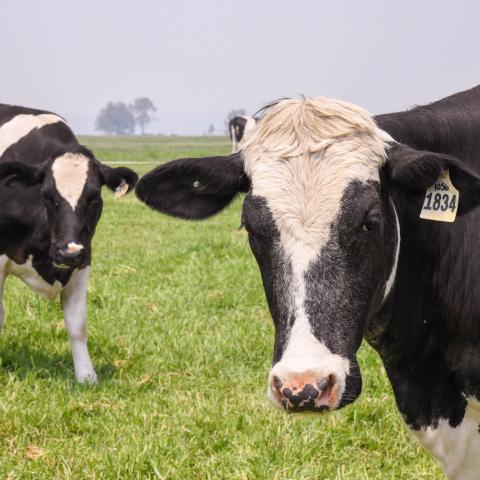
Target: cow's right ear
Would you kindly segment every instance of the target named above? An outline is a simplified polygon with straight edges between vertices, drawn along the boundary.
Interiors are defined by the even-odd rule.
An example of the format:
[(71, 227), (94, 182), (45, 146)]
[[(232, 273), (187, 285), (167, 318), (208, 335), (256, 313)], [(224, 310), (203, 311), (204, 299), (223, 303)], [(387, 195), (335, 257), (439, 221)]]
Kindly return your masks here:
[(248, 191), (250, 183), (244, 171), (240, 152), (227, 156), (210, 157), (194, 159), (182, 159), (173, 161), (160, 166), (143, 176), (136, 187), (136, 195), (143, 202), (154, 209), (170, 215), (187, 219), (202, 219), (215, 214), (228, 205), (238, 193)]
[(19, 187), (24, 187), (31, 186), (37, 183), (42, 183), (44, 179), (44, 169), (38, 166), (30, 165), (15, 161), (0, 163), (0, 181), (3, 186), (12, 188)]

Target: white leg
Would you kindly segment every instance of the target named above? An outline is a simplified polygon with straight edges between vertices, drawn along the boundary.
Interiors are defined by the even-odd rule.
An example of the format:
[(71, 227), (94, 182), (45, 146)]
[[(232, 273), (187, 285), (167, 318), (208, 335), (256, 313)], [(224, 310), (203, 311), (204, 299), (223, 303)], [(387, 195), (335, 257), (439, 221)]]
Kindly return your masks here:
[(89, 272), (89, 266), (75, 272), (61, 293), (62, 306), (64, 314), (65, 325), (70, 339), (74, 365), (75, 375), (78, 382), (96, 383), (97, 379), (88, 351), (87, 344), (86, 319), (86, 300)]
[(3, 297), (5, 280), (7, 275), (6, 268), (6, 257), (2, 256), (0, 256), (0, 332), (1, 334), (3, 328), (4, 322), (5, 310), (4, 312)]

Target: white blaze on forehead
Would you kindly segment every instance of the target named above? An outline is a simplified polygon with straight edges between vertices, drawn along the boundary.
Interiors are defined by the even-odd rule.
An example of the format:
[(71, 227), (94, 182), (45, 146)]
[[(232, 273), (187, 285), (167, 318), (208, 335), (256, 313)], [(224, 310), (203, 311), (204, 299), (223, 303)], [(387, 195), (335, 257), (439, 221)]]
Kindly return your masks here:
[(287, 253), (292, 253), (300, 243), (314, 255), (318, 254), (329, 238), (331, 225), (339, 213), (342, 197), (347, 186), (353, 181), (379, 180), (379, 170), (385, 160), (386, 134), (380, 130), (368, 113), (358, 107), (342, 102), (319, 97), (314, 99), (282, 101), (270, 109), (260, 121), (246, 144), (243, 152), (246, 172), (252, 181), (252, 194), (265, 198), (281, 235), (283, 245), (287, 247)]
[(89, 164), (89, 160), (85, 155), (71, 153), (67, 153), (55, 159), (52, 165), (52, 172), (56, 187), (61, 196), (68, 202), (74, 210), (82, 193), (87, 179)]
[(58, 116), (53, 114), (41, 114), (37, 115), (27, 114), (19, 114), (4, 124), (0, 128), (0, 158), (11, 145), (16, 143), (33, 130), (41, 128), (46, 125), (60, 122), (64, 122), (64, 120)]

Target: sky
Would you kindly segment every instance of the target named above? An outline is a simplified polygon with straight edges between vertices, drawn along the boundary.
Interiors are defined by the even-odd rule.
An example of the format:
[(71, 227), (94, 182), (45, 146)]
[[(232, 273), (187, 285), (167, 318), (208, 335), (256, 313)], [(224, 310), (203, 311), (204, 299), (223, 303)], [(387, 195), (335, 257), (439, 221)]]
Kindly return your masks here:
[(432, 101), (480, 83), (480, 3), (476, 1), (412, 0), (353, 0), (347, 1), (287, 0), (80, 0), (0, 0), (0, 102), (44, 109), (63, 115), (78, 134), (100, 133), (94, 130), (95, 117), (108, 101), (130, 102), (140, 96), (150, 97), (158, 109), (147, 133), (201, 135), (213, 124), (218, 131), (224, 129), (224, 120), (231, 109), (243, 108), (251, 114), (273, 99), (303, 95), (332, 97), (356, 103), (374, 114), (391, 112)]

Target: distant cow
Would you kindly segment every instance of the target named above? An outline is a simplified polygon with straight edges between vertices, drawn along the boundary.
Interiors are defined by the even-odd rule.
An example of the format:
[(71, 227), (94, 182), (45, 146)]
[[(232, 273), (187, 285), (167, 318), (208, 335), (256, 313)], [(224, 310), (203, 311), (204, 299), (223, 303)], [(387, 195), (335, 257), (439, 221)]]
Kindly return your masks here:
[(51, 300), (60, 292), (66, 329), (70, 338), (76, 379), (80, 382), (96, 382), (96, 377), (87, 348), (86, 317), (86, 300), (88, 279), (91, 260), (91, 243), (102, 209), (101, 186), (106, 185), (119, 194), (132, 190), (138, 178), (135, 172), (127, 168), (111, 168), (98, 161), (90, 150), (80, 145), (71, 130), (62, 118), (52, 113), (16, 106), (0, 105), (0, 330), (3, 325), (4, 315), (2, 298), (5, 279), (10, 274), (17, 276), (36, 292)]
[(480, 478), (480, 211), (480, 144), (480, 86), (426, 106), (373, 118), (357, 106), (323, 98), (282, 101), (266, 110), (244, 151), (225, 157), (178, 160), (158, 167), (141, 179), (136, 191), (139, 198), (158, 211), (185, 218), (205, 218), (221, 210), (240, 192), (247, 192), (243, 206), (242, 221), (248, 232), (250, 245), (259, 265), (276, 332), (272, 369), (269, 374), (268, 394), (272, 402), (290, 412), (335, 410), (352, 402), (360, 395), (362, 382), (356, 354), (363, 337), (379, 352), (390, 380), (400, 413), (417, 438), (441, 463), (449, 479), (471, 480)]
[(235, 152), (241, 149), (246, 140), (250, 137), (252, 133), (255, 129), (256, 121), (254, 117), (246, 116), (237, 116), (230, 120), (229, 125), (229, 130), (230, 138), (232, 142), (232, 152)]

